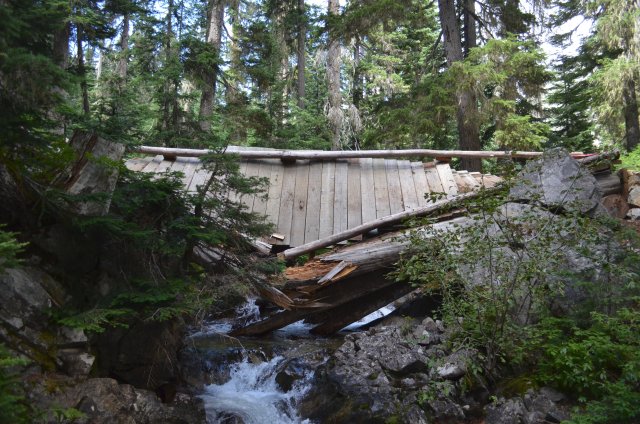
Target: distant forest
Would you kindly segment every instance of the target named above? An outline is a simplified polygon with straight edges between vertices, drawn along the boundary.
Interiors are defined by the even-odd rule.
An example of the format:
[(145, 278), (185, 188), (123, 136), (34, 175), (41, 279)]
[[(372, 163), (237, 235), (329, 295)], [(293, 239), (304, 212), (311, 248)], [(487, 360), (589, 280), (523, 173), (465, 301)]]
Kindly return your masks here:
[[(30, 141), (38, 148), (54, 144), (77, 128), (94, 131), (108, 139), (129, 145), (146, 144), (176, 147), (206, 147), (213, 142), (281, 148), (342, 149), (404, 148), (523, 149), (532, 151), (559, 145), (575, 151), (591, 151), (599, 146), (632, 149), (640, 142), (637, 95), (640, 71), (640, 14), (637, 1), (623, 0), (361, 0), (310, 2), (297, 0), (0, 0), (0, 122), (6, 147)], [(542, 42), (563, 46), (580, 43), (575, 55), (544, 57)], [(479, 159), (466, 159), (460, 166), (471, 171), (480, 169)]]

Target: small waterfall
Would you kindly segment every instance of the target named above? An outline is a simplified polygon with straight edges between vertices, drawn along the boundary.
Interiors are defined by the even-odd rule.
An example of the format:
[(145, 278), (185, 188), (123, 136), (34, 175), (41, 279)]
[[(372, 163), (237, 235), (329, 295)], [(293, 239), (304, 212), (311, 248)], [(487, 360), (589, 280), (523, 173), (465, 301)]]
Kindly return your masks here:
[(207, 414), (208, 424), (221, 424), (227, 422), (235, 422), (238, 417), (246, 424), (305, 424), (307, 420), (302, 421), (297, 415), (296, 408), (296, 402), (304, 396), (310, 386), (310, 381), (314, 375), (310, 372), (294, 383), (291, 389), (287, 392), (282, 391), (275, 380), (285, 361), (284, 357), (277, 356), (267, 362), (253, 364), (245, 358), (242, 362), (231, 365), (230, 380), (223, 384), (207, 386), (201, 397), (204, 401)]

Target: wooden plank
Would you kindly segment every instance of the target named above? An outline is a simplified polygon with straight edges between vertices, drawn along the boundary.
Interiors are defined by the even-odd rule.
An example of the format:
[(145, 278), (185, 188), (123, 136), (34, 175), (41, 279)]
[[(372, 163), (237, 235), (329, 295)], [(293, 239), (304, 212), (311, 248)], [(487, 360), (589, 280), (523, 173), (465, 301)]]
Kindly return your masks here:
[(323, 162), (320, 214), (319, 237), (322, 238), (330, 236), (333, 232), (333, 224), (335, 183), (335, 162), (327, 162)]
[(376, 218), (379, 218), (390, 215), (389, 193), (384, 159), (373, 159), (374, 186), (375, 199), (376, 209)]
[(308, 192), (309, 174), (309, 165), (308, 161), (300, 161), (296, 163), (296, 174), (292, 219), (290, 245), (293, 246), (298, 246), (304, 244), (305, 240), (305, 235), (306, 215)]
[(152, 160), (140, 171), (147, 172), (155, 172), (156, 169), (159, 164), (163, 161), (163, 157), (160, 155), (158, 155), (152, 158)]
[(148, 165), (154, 158), (153, 156), (146, 156), (148, 157), (129, 159), (131, 160), (126, 161), (126, 165), (129, 170), (136, 172), (142, 171), (142, 169)]
[(278, 220), (277, 231), (278, 233), (283, 235), (284, 239), (278, 244), (290, 245), (291, 241), (291, 229), (293, 213), (296, 177), (296, 168), (295, 164), (284, 164), (283, 181), (280, 203), (280, 208)]
[(348, 179), (348, 163), (345, 161), (337, 161), (335, 171), (334, 215), (333, 234), (347, 230), (348, 220)]
[(279, 218), (281, 195), (283, 184), (283, 176), (284, 170), (281, 164), (279, 162), (273, 164), (269, 178), (269, 188), (265, 214), (269, 222), (277, 226)]
[(428, 176), (422, 162), (412, 162), (411, 165), (412, 177), (414, 181), (416, 193), (417, 198), (420, 206), (425, 206), (429, 203), (425, 195), (434, 191), (430, 185), (428, 181)]
[(418, 199), (410, 161), (406, 160), (402, 160), (397, 163), (403, 201), (405, 209), (411, 209), (421, 206)]
[(446, 193), (445, 189), (441, 181), (438, 173), (435, 166), (431, 167), (425, 168), (423, 172), (425, 173), (429, 188), (431, 193)]
[(264, 192), (261, 193), (255, 196), (253, 206), (253, 212), (263, 215), (266, 213), (267, 203), (267, 196), (270, 190), (269, 181), (270, 183), (270, 177), (273, 167), (276, 166), (275, 160), (265, 160), (260, 160), (260, 166), (259, 170), (258, 177), (267, 180), (267, 183), (264, 187)]
[(347, 223), (347, 228), (353, 228), (361, 224), (362, 224), (362, 205), (361, 182), (361, 175), (360, 162), (356, 159), (352, 160), (349, 160), (348, 169), (347, 198), (348, 196), (347, 206), (348, 210)]
[(321, 204), (322, 178), (323, 163), (319, 161), (314, 161), (310, 163), (309, 174), (309, 184), (307, 194), (307, 203), (305, 236), (304, 238), (306, 243), (317, 240), (319, 237)]
[[(234, 191), (229, 190), (228, 197), (231, 202), (241, 202), (240, 195)], [(245, 175), (246, 170), (247, 166), (247, 160), (241, 160), (239, 164), (239, 172), (240, 174)]]
[(438, 163), (435, 167), (445, 192), (449, 196), (453, 196), (458, 194), (458, 189), (450, 167), (448, 163)]
[(184, 175), (182, 180), (183, 185), (187, 191), (190, 185), (196, 171), (196, 169), (200, 162), (197, 158), (186, 158), (188, 159), (186, 164), (182, 171)]
[(195, 194), (197, 191), (197, 187), (205, 184), (209, 177), (210, 171), (205, 169), (201, 166), (198, 166), (195, 171), (192, 179), (188, 187), (187, 186), (187, 191)]
[[(258, 177), (260, 170), (261, 162), (256, 160), (248, 160), (245, 168), (243, 171), (244, 176), (248, 178), (254, 177)], [(247, 207), (247, 211), (253, 211), (253, 206), (254, 200), (256, 196), (255, 194), (245, 194), (241, 196), (241, 200)]]
[(376, 219), (376, 205), (375, 190), (373, 167), (373, 159), (369, 158), (359, 160), (361, 168), (361, 190), (362, 194), (361, 198), (362, 210), (362, 222), (364, 223)]
[(390, 209), (390, 213), (393, 214), (401, 212), (405, 210), (404, 203), (403, 203), (401, 186), (398, 171), (397, 160), (390, 159), (392, 160), (385, 160), (385, 165), (387, 177), (387, 182), (389, 194)]

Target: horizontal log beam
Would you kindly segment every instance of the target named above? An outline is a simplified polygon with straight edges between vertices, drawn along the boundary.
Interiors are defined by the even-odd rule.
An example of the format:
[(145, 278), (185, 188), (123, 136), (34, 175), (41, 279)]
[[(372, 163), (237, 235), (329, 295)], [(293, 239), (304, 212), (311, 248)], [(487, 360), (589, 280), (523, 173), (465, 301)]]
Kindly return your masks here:
[[(279, 159), (287, 161), (304, 160), (323, 160), (357, 158), (392, 158), (417, 157), (444, 158), (512, 158), (531, 159), (541, 156), (543, 152), (513, 151), (480, 151), (446, 150), (417, 149), (401, 150), (370, 150), (336, 151), (300, 150), (243, 150), (232, 148), (228, 148), (225, 153), (237, 155), (244, 159)], [(201, 157), (215, 152), (205, 149), (190, 149), (147, 146), (134, 147), (134, 152), (146, 154), (161, 155), (171, 158), (180, 157)], [(580, 158), (587, 156), (580, 153), (572, 153), (573, 157)]]
[[(446, 199), (437, 201), (430, 205), (397, 213), (371, 221), (313, 242), (307, 243), (300, 246), (288, 249), (278, 254), (278, 258), (288, 261), (313, 251), (333, 245), (340, 242), (381, 227), (399, 223), (407, 219), (423, 216), (455, 205), (463, 201), (478, 197), (483, 192), (469, 192)], [(485, 190), (488, 191), (497, 191), (498, 187)]]

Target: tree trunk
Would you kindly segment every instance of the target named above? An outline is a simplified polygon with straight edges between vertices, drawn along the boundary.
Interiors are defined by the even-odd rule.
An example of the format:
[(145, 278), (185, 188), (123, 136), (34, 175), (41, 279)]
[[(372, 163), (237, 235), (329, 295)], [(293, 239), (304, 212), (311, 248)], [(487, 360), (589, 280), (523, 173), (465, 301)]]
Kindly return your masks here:
[(306, 51), (305, 47), (306, 37), (306, 28), (305, 21), (306, 21), (304, 0), (298, 0), (298, 14), (299, 18), (297, 48), (297, 70), (298, 74), (297, 83), (298, 107), (302, 109), (304, 108), (305, 88), (305, 69)]
[(81, 81), (80, 83), (82, 95), (82, 99), (83, 111), (86, 116), (90, 113), (90, 109), (88, 93), (88, 88), (86, 80), (86, 73), (84, 61), (84, 55), (82, 42), (83, 38), (83, 31), (81, 26), (78, 24), (76, 28), (77, 32), (77, 49), (78, 71)]
[[(201, 97), (199, 116), (200, 126), (202, 130), (206, 131), (211, 128), (211, 123), (210, 118), (213, 112), (214, 101), (216, 92), (218, 65), (214, 65), (204, 77), (204, 84)], [(221, 0), (210, 0), (209, 5), (206, 41), (213, 46), (217, 54), (219, 54), (221, 45), (222, 35), (222, 28), (224, 17), (224, 6)]]
[(123, 17), (123, 27), (120, 42), (120, 57), (117, 64), (116, 68), (116, 72), (119, 78), (123, 80), (126, 79), (128, 68), (128, 61), (129, 39), (129, 22), (130, 18), (129, 13), (125, 13)]
[(238, 35), (241, 29), (240, 24), (240, 0), (231, 0), (229, 3), (228, 18), (232, 31), (232, 36), (229, 43), (230, 61), (230, 67), (226, 74), (228, 83), (226, 87), (226, 100), (228, 105), (237, 104), (240, 100), (239, 96), (240, 92), (239, 87), (241, 67), (242, 66), (241, 57), (241, 49), (239, 44)]
[(635, 81), (632, 79), (628, 79), (623, 90), (624, 104), (625, 130), (626, 145), (627, 151), (631, 152), (633, 150), (640, 144), (640, 127), (638, 109), (638, 104), (636, 96), (636, 92)]
[(471, 49), (477, 46), (476, 23), (474, 16), (475, 12), (475, 0), (465, 0), (464, 15), (464, 29), (465, 47), (464, 56), (467, 57)]
[[(341, 137), (343, 116), (342, 105), (342, 100), (340, 86), (340, 68), (341, 64), (339, 39), (333, 24), (329, 21), (329, 42), (327, 56), (328, 107), (328, 118), (329, 124), (332, 134), (332, 150), (341, 150)], [(338, 0), (328, 0), (328, 9), (329, 19), (336, 17), (339, 13), (339, 4)]]
[(69, 50), (69, 42), (71, 30), (71, 24), (67, 22), (63, 27), (58, 30), (54, 33), (53, 48), (53, 57), (56, 64), (62, 68), (66, 68), (68, 64)]
[[(474, 94), (469, 90), (457, 90), (456, 97), (458, 107), (456, 115), (459, 135), (459, 146), (461, 150), (480, 150), (480, 142), (478, 125), (475, 116), (477, 113), (477, 107)], [(448, 66), (451, 66), (455, 62), (463, 60), (463, 54), (460, 31), (456, 14), (455, 0), (438, 0), (439, 8), (439, 15), (443, 32), (445, 52)], [(466, 170), (473, 171), (481, 171), (481, 160), (476, 158), (463, 158), (461, 161), (461, 167)]]
[(354, 70), (353, 76), (352, 101), (354, 106), (359, 110), (360, 108), (360, 103), (362, 99), (362, 79), (360, 66), (361, 54), (361, 41), (360, 36), (356, 34), (354, 42), (353, 62)]

